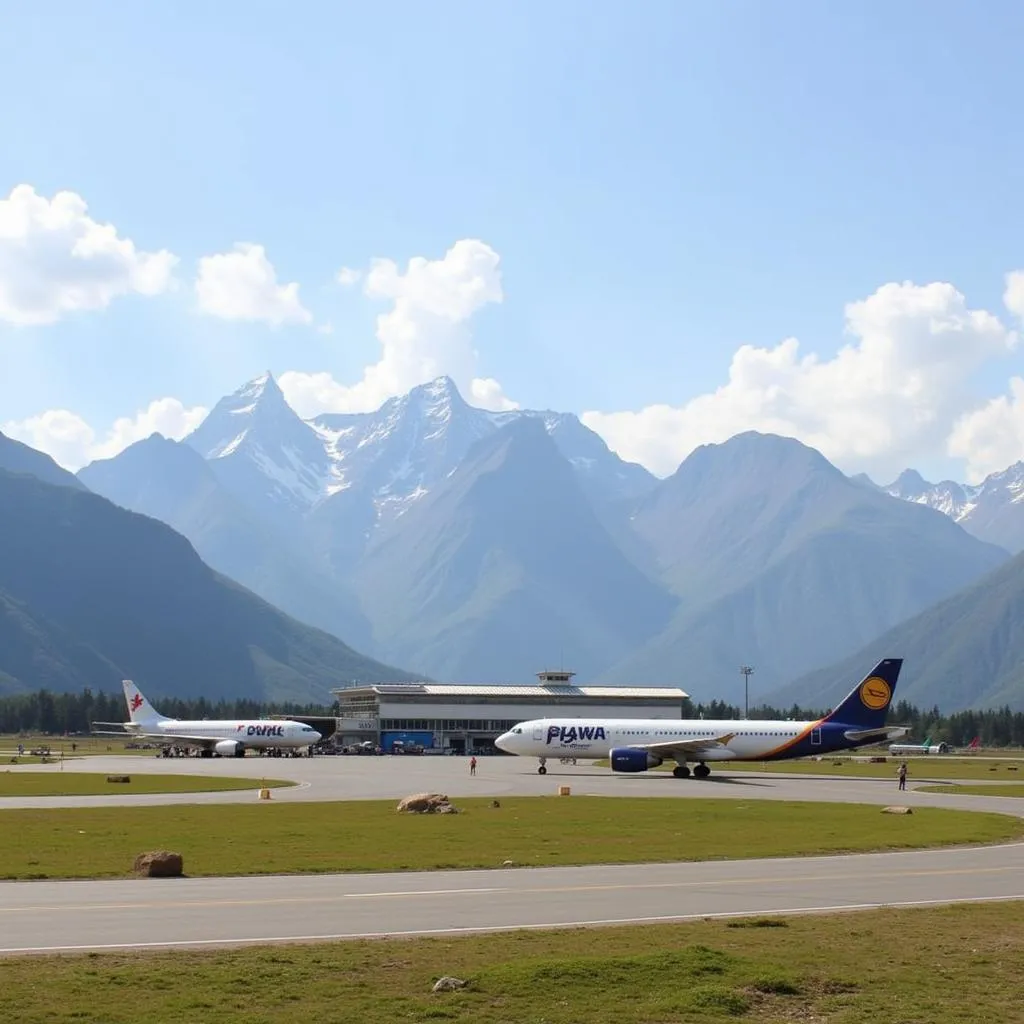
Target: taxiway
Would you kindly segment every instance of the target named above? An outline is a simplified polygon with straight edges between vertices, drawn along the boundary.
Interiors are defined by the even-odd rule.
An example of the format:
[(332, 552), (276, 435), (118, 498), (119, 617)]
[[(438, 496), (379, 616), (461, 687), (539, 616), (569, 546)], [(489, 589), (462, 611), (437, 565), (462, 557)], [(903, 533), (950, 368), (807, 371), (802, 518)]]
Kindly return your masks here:
[(440, 934), (450, 935), (518, 928), (542, 928), (664, 922), (697, 918), (816, 912), (1024, 898), (1024, 843), (967, 849), (745, 861), (444, 872), (154, 880), (0, 883), (0, 954), (52, 953), (127, 948), (200, 947)]

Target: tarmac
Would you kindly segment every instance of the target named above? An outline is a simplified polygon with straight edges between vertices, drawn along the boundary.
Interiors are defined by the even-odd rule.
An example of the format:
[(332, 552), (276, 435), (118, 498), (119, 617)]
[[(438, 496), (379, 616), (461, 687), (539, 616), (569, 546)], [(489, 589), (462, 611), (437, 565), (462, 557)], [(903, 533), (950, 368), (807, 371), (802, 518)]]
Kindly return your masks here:
[[(79, 952), (86, 950), (201, 947), (433, 934), (453, 935), (507, 929), (664, 922), (691, 918), (816, 912), (968, 901), (1024, 899), (1024, 843), (984, 847), (841, 856), (666, 864), (408, 873), (0, 883), (0, 954)], [(677, 780), (667, 774), (613, 775), (608, 769), (550, 764), (548, 775), (538, 776), (535, 761), (507, 757), (479, 758), (477, 776), (471, 777), (464, 757), (364, 757), (177, 759), (127, 756), (91, 757), (43, 766), (10, 767), (11, 771), (208, 774), (253, 778), (254, 790), (215, 793), (0, 799), (0, 808), (252, 802), (262, 778), (292, 779), (298, 786), (273, 790), (273, 801), (396, 799), (413, 792), (444, 792), (454, 799), (467, 796), (554, 795), (560, 785), (570, 785), (572, 797), (589, 795), (802, 800), (951, 807), (1024, 816), (1024, 799), (916, 793), (914, 786), (944, 780), (937, 765), (899, 794), (895, 781), (718, 770), (707, 780)]]

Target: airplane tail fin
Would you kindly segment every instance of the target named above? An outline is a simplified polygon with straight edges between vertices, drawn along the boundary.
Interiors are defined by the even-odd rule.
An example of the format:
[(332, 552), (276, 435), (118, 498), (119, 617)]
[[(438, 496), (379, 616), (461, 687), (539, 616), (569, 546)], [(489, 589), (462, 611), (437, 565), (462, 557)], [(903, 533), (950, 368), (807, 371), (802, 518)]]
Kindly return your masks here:
[(827, 717), (825, 721), (834, 721), (860, 728), (875, 728), (883, 726), (894, 695), (897, 682), (903, 662), (902, 657), (881, 660), (870, 672)]
[(123, 680), (122, 685), (131, 722), (140, 724), (166, 720), (165, 716), (160, 715), (148, 701), (134, 683), (130, 680)]
[(967, 749), (973, 750), (977, 750), (979, 746), (979, 737), (975, 736), (972, 740)]

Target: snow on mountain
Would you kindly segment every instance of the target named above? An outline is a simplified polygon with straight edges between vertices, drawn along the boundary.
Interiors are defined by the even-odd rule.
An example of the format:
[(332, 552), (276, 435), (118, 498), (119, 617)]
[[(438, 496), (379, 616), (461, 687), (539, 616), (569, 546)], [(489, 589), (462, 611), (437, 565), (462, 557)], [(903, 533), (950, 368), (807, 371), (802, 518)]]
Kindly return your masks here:
[(410, 500), (416, 500), (453, 471), (474, 442), (498, 429), (490, 413), (468, 406), (449, 377), (441, 377), (388, 401), (372, 414), (324, 414), (310, 422), (333, 465), (333, 479), (329, 493), (355, 486), (373, 495), (379, 514), (388, 518), (400, 513)]
[(229, 490), (264, 516), (280, 524), (309, 511), (328, 491), (335, 478), (335, 465), (319, 435), (290, 408), (272, 375), (268, 372), (247, 383), (234, 393), (221, 399), (199, 427), (185, 438), (185, 442), (201, 454)]
[(272, 374), (265, 373), (219, 401), (204, 422), (184, 440), (204, 457), (232, 492), (279, 523), (296, 516), (304, 517), (345, 490), (359, 493), (358, 502), (371, 501), (376, 521), (393, 520), (453, 472), (473, 445), (518, 417), (538, 417), (564, 456), (571, 462), (588, 494), (612, 501), (637, 498), (655, 485), (655, 478), (641, 466), (623, 461), (573, 414), (525, 410), (496, 413), (469, 406), (450, 377), (442, 376), (389, 400), (373, 413), (326, 414), (304, 422), (288, 405)]
[(1014, 553), (1024, 550), (1024, 462), (1018, 462), (1002, 471), (991, 474), (979, 485), (967, 485), (947, 480), (932, 484), (913, 469), (906, 470), (894, 481), (882, 489), (893, 496), (932, 507), (944, 513), (978, 538), (1000, 545)]

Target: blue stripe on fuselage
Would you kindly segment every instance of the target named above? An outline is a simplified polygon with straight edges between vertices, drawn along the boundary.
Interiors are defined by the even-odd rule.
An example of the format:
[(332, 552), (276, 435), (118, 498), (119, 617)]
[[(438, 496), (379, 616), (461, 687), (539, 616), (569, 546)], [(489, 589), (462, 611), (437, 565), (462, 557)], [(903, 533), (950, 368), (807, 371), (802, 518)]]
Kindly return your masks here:
[[(845, 738), (844, 732), (855, 727), (846, 723), (822, 721), (822, 723), (808, 730), (791, 745), (762, 756), (749, 758), (752, 760), (783, 760), (817, 754), (823, 754), (852, 749), (862, 746), (879, 743), (884, 737), (874, 737), (855, 741)], [(814, 742), (816, 732), (820, 732), (820, 742)]]

